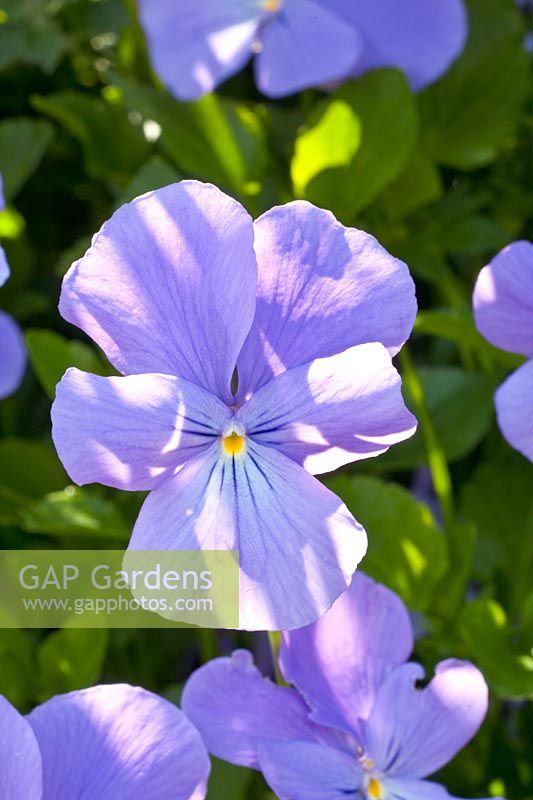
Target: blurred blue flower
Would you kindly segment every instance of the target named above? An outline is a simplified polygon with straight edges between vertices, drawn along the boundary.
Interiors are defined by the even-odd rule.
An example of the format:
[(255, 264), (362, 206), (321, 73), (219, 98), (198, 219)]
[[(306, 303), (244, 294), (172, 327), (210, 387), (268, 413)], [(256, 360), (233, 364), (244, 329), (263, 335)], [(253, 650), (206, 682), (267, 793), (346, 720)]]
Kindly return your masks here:
[(509, 245), (487, 266), (481, 272), (476, 283), (473, 300), (476, 323), (479, 330), (487, 340), (500, 349), (526, 356), (529, 360), (504, 382), (495, 394), (495, 401), (499, 425), (505, 438), (514, 448), (533, 461), (533, 244), (527, 241), (519, 241)]
[(204, 800), (210, 767), (209, 758), (199, 734), (181, 711), (169, 702), (145, 690), (125, 685), (106, 685), (55, 697), (38, 707), (26, 717), (22, 716), (0, 695), (0, 796), (5, 800), (71, 800), (82, 797), (91, 800)]
[(332, 214), (301, 201), (272, 209), (254, 223), (241, 205), (212, 186), (188, 181), (155, 191), (121, 208), (96, 236), (89, 252), (66, 274), (60, 304), (61, 314), (93, 338), (124, 377), (104, 378), (70, 369), (59, 385), (53, 411), (53, 436), (61, 460), (76, 484), (96, 482), (128, 490), (152, 490), (138, 517), (129, 548), (137, 550), (238, 550), (240, 555), (240, 627), (251, 629), (293, 629), (318, 619), (345, 589), (366, 550), (366, 534), (337, 496), (312, 476), (360, 459), (376, 456), (413, 433), (417, 422), (403, 404), (400, 378), (390, 360), (410, 334), (416, 313), (414, 286), (406, 265), (389, 255), (371, 235), (340, 225)]
[(342, 80), (374, 67), (397, 67), (405, 72), (413, 88), (418, 90), (437, 80), (462, 52), (468, 33), (467, 13), (462, 0), (332, 0), (172, 0), (140, 0), (139, 10), (154, 67), (170, 90), (181, 100), (193, 100), (210, 91), (245, 65), (253, 53), (257, 55), (255, 69), (258, 88), (269, 97), (282, 97), (307, 88)]
[(210, 753), (228, 761), (261, 770), (279, 800), (356, 800), (451, 800), (444, 786), (424, 780), (454, 757), (476, 733), (486, 714), (489, 694), (482, 673), (467, 661), (447, 660), (437, 665), (435, 678), (422, 690), (415, 685), (425, 676), (421, 666), (406, 662), (413, 648), (413, 634), (407, 610), (397, 595), (358, 571), (351, 586), (320, 621), (304, 629), (283, 634), (279, 663), (284, 679), (296, 688), (276, 686), (259, 674), (248, 651), (237, 651), (232, 657), (213, 660), (193, 674), (184, 688), (183, 707), (202, 735)]
[[(23, 376), (26, 364), (26, 356), (23, 337), (19, 327), (10, 316), (0, 311), (0, 401), (14, 393), (19, 386)], [(10, 274), (8, 263), (3, 249), (0, 245), (0, 287), (4, 285)], [(0, 174), (0, 213), (5, 207), (2, 178)]]

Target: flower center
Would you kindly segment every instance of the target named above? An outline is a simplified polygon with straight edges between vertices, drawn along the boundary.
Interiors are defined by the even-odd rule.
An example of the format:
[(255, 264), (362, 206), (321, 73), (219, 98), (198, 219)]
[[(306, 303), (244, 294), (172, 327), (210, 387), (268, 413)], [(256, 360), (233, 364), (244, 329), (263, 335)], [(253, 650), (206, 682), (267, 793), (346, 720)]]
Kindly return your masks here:
[(281, 6), (282, 0), (263, 0), (263, 7), (266, 12), (271, 13), (276, 13), (280, 10)]
[(378, 800), (383, 797), (382, 792), (382, 787), (380, 782), (375, 778), (371, 777), (368, 783), (367, 790), (368, 797), (373, 799)]
[(234, 456), (239, 454), (243, 451), (245, 444), (245, 440), (244, 436), (234, 431), (229, 434), (222, 437), (222, 445), (226, 454)]

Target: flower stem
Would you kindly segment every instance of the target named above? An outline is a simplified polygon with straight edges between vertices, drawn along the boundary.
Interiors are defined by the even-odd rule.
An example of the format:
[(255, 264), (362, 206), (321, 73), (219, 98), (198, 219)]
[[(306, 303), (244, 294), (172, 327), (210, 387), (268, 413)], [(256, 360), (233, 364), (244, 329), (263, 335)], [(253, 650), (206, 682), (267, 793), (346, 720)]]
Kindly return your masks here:
[(272, 656), (274, 675), (275, 673), (276, 682), (280, 685), (285, 685), (279, 666), (279, 654), (281, 643), (281, 633), (276, 631), (277, 632), (268, 632), (268, 637)]

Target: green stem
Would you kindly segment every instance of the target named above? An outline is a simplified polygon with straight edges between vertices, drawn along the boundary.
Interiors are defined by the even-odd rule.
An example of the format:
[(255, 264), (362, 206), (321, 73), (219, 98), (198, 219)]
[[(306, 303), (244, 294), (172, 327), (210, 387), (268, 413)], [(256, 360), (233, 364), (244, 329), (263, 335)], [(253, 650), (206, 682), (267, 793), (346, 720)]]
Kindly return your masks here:
[(280, 685), (284, 685), (284, 681), (279, 666), (279, 654), (281, 643), (281, 632), (269, 632), (268, 635), (271, 652), (272, 656), (274, 672), (276, 678), (276, 682)]
[(218, 646), (216, 632), (213, 630), (205, 628), (199, 628), (197, 632), (200, 652), (202, 663), (206, 663), (215, 658), (218, 654)]
[(452, 481), (444, 452), (440, 444), (430, 411), (427, 405), (422, 385), (407, 347), (404, 347), (400, 354), (400, 361), (404, 383), (415, 404), (417, 417), (418, 416), (425, 445), (428, 463), (435, 491), (439, 504), (445, 529), (452, 537), (455, 526), (455, 516)]

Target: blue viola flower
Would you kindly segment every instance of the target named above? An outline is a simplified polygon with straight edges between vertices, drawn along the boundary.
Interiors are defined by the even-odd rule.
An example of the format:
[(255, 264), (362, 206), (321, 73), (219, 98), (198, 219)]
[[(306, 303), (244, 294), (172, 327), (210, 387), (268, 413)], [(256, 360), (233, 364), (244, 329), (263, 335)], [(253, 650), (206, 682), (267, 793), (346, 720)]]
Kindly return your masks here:
[(468, 31), (468, 20), (463, 0), (318, 0), (180, 0), (140, 0), (139, 10), (154, 67), (170, 90), (181, 100), (193, 100), (211, 91), (227, 78), (240, 70), (255, 52), (255, 69), (258, 88), (269, 97), (282, 97), (306, 88), (342, 80), (374, 67), (397, 67), (405, 72), (414, 89), (418, 90), (437, 80), (463, 51)]
[[(20, 328), (10, 316), (0, 310), (0, 401), (14, 393), (20, 385), (26, 366), (26, 355), (23, 338)], [(3, 249), (0, 245), (0, 287), (4, 285), (10, 274), (8, 263)], [(5, 207), (2, 178), (0, 174), (0, 213)]]
[(201, 800), (205, 798), (210, 767), (209, 758), (199, 734), (181, 711), (171, 703), (147, 691), (127, 685), (106, 685), (55, 697), (38, 707), (26, 717), (21, 716), (6, 699), (0, 696), (0, 796), (5, 800), (72, 800), (77, 797), (92, 800)]
[(321, 620), (306, 628), (284, 634), (279, 662), (283, 678), (295, 688), (278, 686), (261, 676), (247, 651), (237, 651), (231, 658), (214, 659), (192, 675), (186, 685), (182, 700), (184, 711), (199, 729), (210, 752), (221, 759), (262, 771), (272, 790), (282, 800), (451, 800), (446, 788), (425, 779), (454, 757), (476, 733), (485, 716), (488, 702), (488, 688), (479, 670), (467, 661), (445, 660), (437, 666), (435, 678), (422, 690), (415, 684), (425, 676), (421, 666), (406, 662), (413, 648), (413, 633), (407, 610), (397, 595), (358, 571), (350, 587)]

